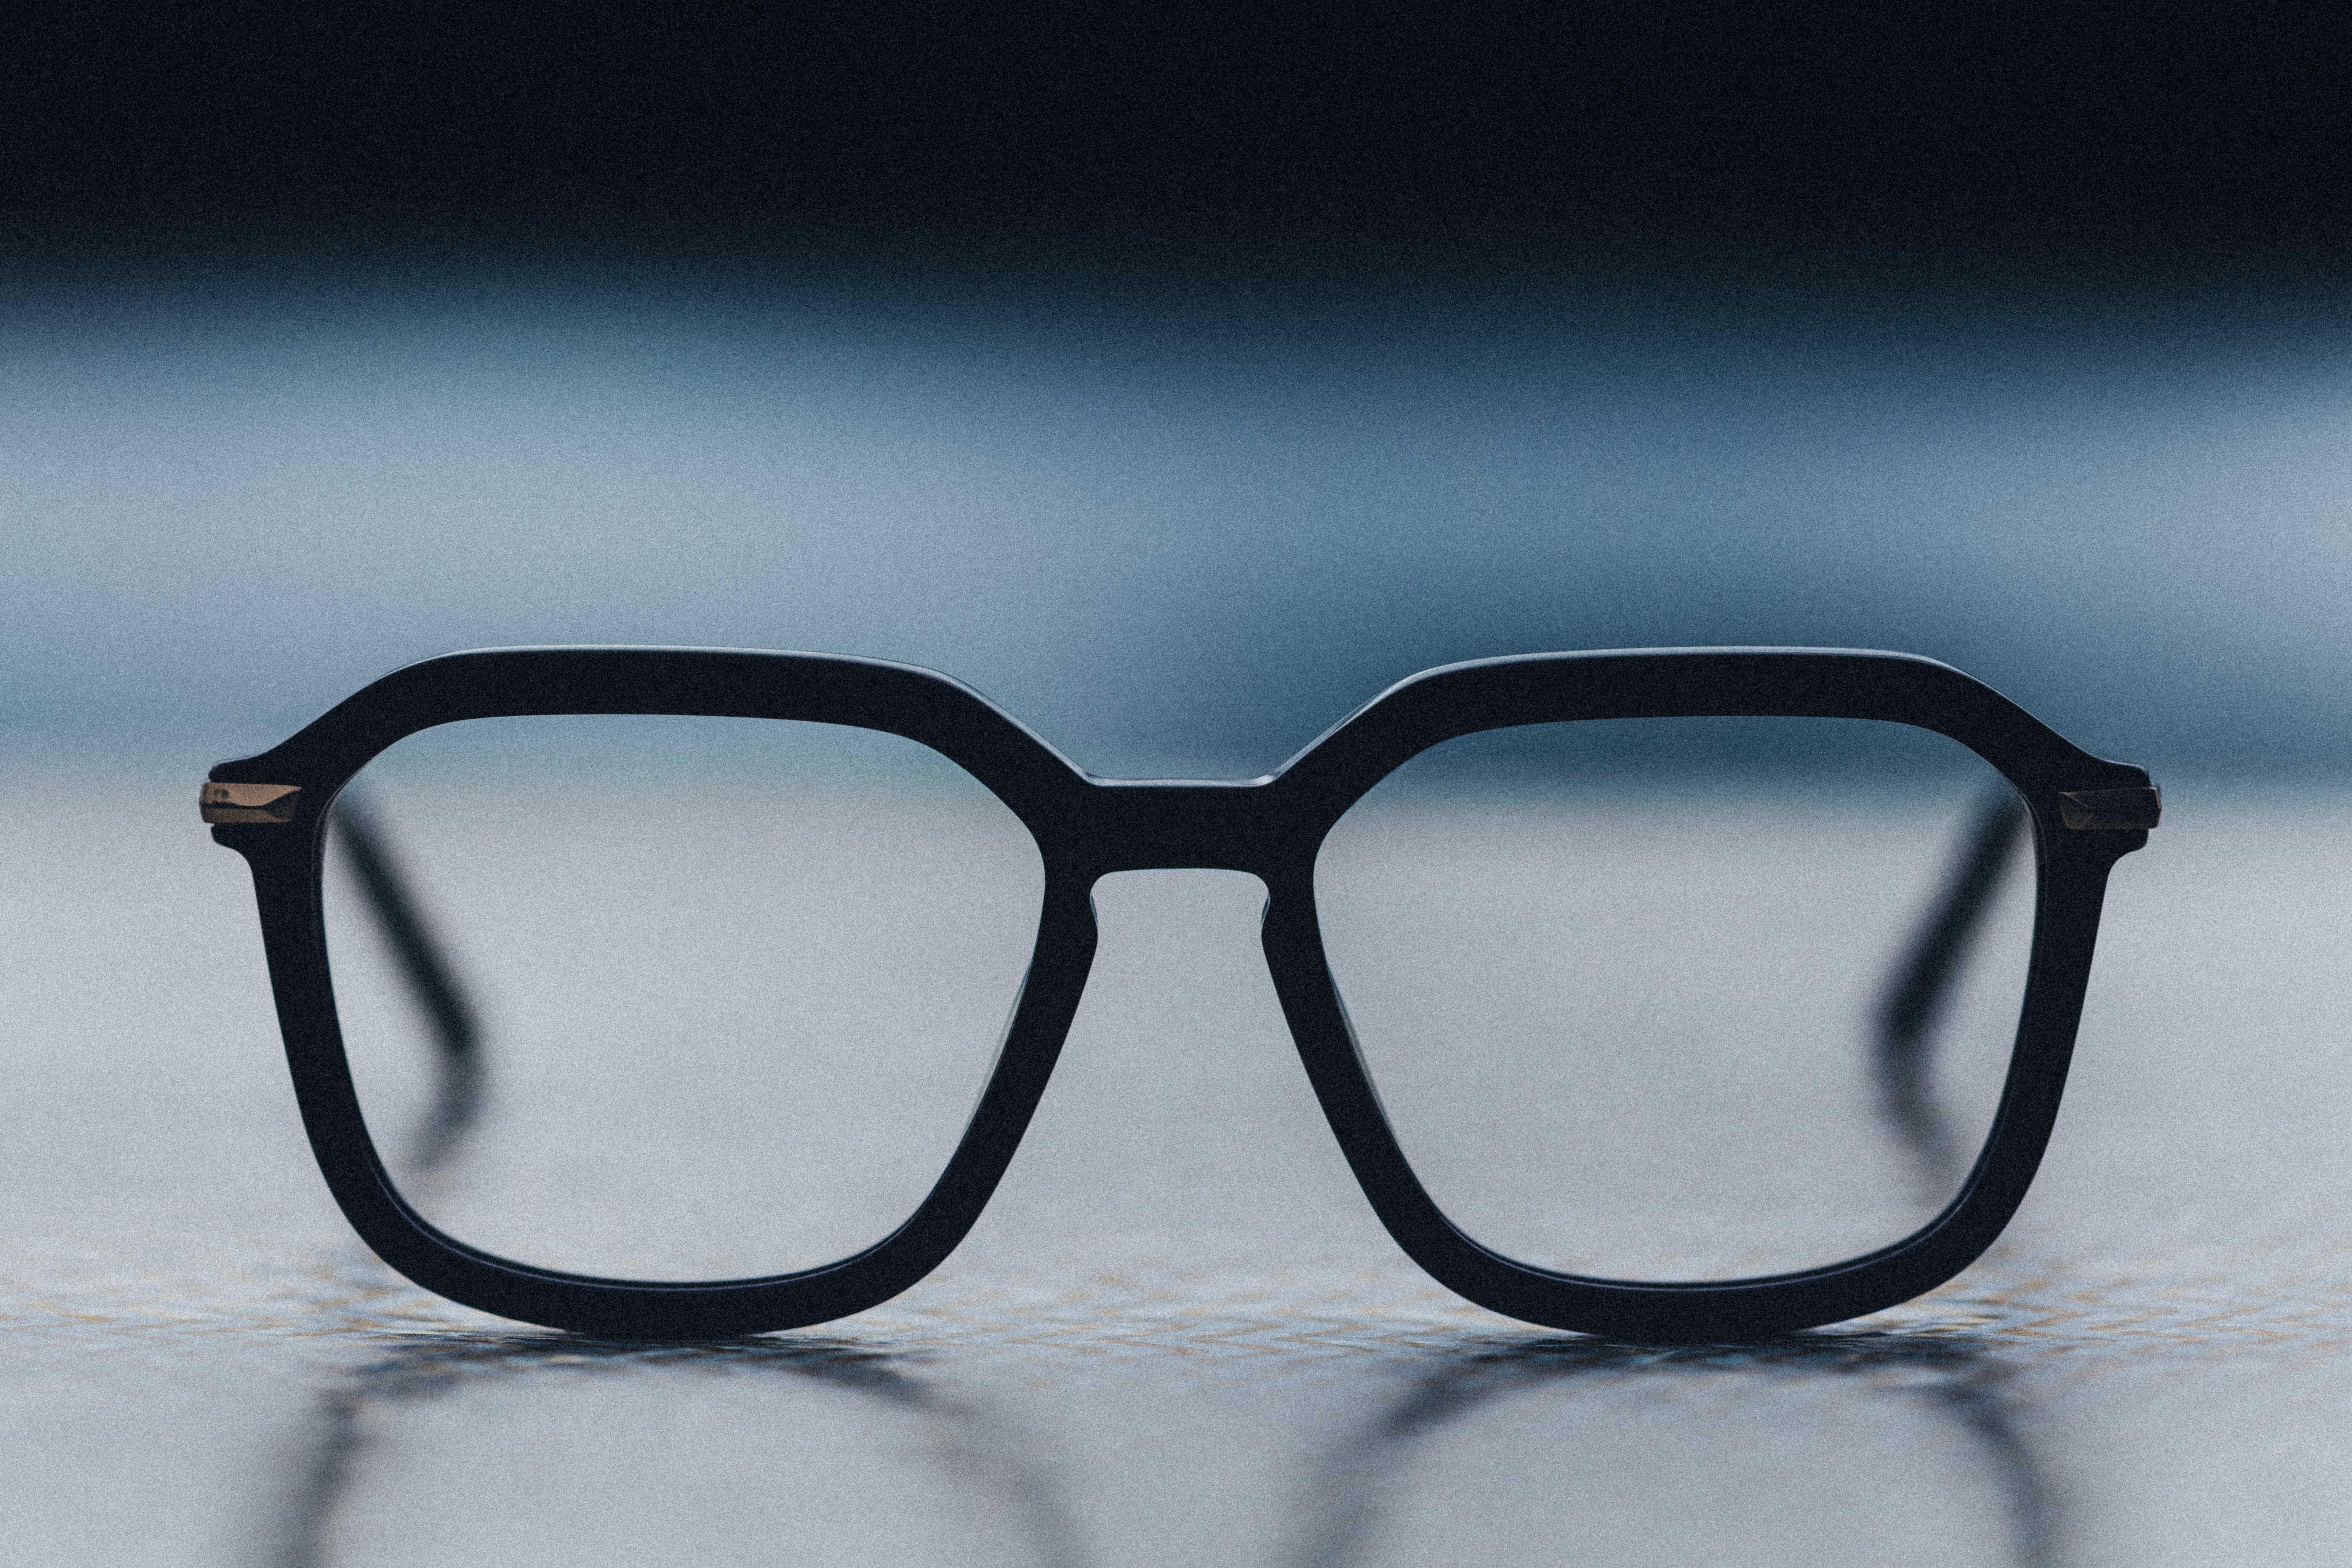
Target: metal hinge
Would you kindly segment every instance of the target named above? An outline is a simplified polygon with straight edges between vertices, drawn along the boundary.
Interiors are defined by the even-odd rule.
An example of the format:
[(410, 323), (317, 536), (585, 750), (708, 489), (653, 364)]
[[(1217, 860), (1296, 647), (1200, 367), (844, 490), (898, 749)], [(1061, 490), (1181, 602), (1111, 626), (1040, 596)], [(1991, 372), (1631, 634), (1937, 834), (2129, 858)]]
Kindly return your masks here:
[(2067, 828), (2080, 830), (2150, 829), (2158, 827), (2160, 816), (2160, 791), (2154, 786), (2063, 792), (2059, 796), (2063, 822)]
[(201, 819), (207, 824), (282, 824), (292, 820), (300, 786), (284, 784), (206, 782), (201, 786), (199, 801)]

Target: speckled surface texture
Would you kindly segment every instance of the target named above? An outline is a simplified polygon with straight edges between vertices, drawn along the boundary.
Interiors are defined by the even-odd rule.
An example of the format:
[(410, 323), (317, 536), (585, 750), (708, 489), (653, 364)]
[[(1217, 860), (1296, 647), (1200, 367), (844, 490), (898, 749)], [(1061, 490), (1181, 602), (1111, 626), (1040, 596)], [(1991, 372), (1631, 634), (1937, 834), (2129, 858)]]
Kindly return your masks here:
[(2352, 1544), (2352, 799), (2174, 782), (2157, 843), (2119, 868), (2067, 1110), (2040, 1185), (1995, 1255), (1939, 1294), (1874, 1319), (1763, 1346), (1644, 1350), (1529, 1330), (1455, 1300), (1402, 1259), (1363, 1207), (1307, 1095), (1254, 948), (1255, 898), (1224, 873), (1152, 873), (1106, 891), (1103, 952), (1064, 1064), (997, 1203), (946, 1268), (887, 1307), (822, 1329), (724, 1346), (650, 1350), (569, 1340), (467, 1312), (404, 1286), (358, 1250), (310, 1168), (284, 1081), (242, 868), (194, 823), (194, 777), (16, 769), (11, 787), (53, 808), (6, 828), (0, 1155), (0, 1458), (9, 1558), (51, 1565), (655, 1563), (1183, 1564), (1494, 1563), (2338, 1563)]

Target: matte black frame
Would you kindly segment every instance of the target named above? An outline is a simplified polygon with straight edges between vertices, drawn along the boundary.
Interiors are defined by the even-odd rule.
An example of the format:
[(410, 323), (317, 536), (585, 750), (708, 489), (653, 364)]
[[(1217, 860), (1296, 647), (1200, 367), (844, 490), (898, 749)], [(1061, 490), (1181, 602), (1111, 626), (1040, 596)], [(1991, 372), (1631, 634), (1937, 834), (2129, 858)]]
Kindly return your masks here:
[[(289, 821), (215, 826), (215, 837), (250, 862), (278, 1010), (306, 1129), (332, 1194), (359, 1234), (383, 1260), (421, 1286), (488, 1312), (557, 1328), (622, 1337), (699, 1339), (810, 1326), (878, 1305), (930, 1273), (976, 1223), (1034, 1110), (1080, 999), (1097, 940), (1090, 892), (1096, 879), (1120, 870), (1201, 868), (1247, 871), (1267, 886), (1263, 946), (1294, 1040), (1332, 1130), (1375, 1212), (1404, 1251), (1450, 1289), (1496, 1312), (1549, 1327), (1654, 1342), (1751, 1339), (1851, 1318), (1906, 1300), (1948, 1280), (1982, 1254), (2021, 1203), (2055, 1121), (2089, 973), (2105, 879), (2116, 858), (2146, 844), (2145, 830), (2068, 827), (2062, 794), (2148, 787), (2146, 771), (2086, 754), (1987, 686), (1935, 660), (1895, 653), (1817, 649), (1706, 648), (1538, 654), (1445, 666), (1402, 681), (1334, 727), (1273, 775), (1234, 783), (1121, 781), (1089, 776), (975, 691), (935, 672), (876, 660), (801, 653), (628, 647), (543, 647), (457, 653), (404, 668), (364, 688), (275, 749), (212, 769), (213, 781), (299, 786)], [(881, 1242), (833, 1264), (775, 1277), (700, 1283), (625, 1281), (565, 1273), (501, 1259), (440, 1232), (402, 1198), (369, 1136), (344, 1055), (329, 969), (321, 889), (326, 822), (333, 797), (372, 758), (408, 734), (463, 719), (561, 714), (660, 714), (812, 721), (885, 731), (933, 747), (995, 793), (1035, 837), (1045, 885), (1035, 951), (991, 1079), (945, 1170), (913, 1215)], [(1360, 1058), (1322, 947), (1314, 899), (1314, 861), (1327, 832), (1372, 785), (1424, 748), (1484, 729), (1572, 720), (1734, 716), (1871, 719), (1934, 730), (1975, 752), (2013, 785), (2030, 813), (2039, 875), (2032, 944), (2016, 1048), (1990, 1136), (1955, 1199), (1923, 1228), (1885, 1248), (1825, 1268), (1732, 1281), (1650, 1284), (1560, 1274), (1512, 1260), (1474, 1241), (1445, 1218), (1408, 1165)]]

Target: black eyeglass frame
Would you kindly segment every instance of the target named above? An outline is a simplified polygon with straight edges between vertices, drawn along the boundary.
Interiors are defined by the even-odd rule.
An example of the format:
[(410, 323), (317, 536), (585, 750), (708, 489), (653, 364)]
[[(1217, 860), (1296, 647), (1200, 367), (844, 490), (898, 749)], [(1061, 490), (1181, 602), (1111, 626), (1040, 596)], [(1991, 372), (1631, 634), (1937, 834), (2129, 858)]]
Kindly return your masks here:
[[(1278, 996), (1314, 1090), (1367, 1199), (1399, 1246), (1434, 1279), (1477, 1305), (1538, 1325), (1650, 1342), (1749, 1340), (1859, 1316), (1917, 1296), (1956, 1276), (1990, 1246), (2021, 1205), (2052, 1132), (2085, 994), (2106, 878), (2115, 861), (2145, 844), (2156, 798), (2145, 769), (2092, 757), (1984, 684), (1931, 658), (1835, 649), (1698, 648), (1535, 654), (1440, 667), (1401, 682), (1339, 722), (1275, 774), (1237, 782), (1117, 781), (1087, 775), (977, 692), (937, 672), (882, 661), (817, 654), (643, 647), (539, 647), (455, 653), (404, 668), (362, 689), (275, 749), (213, 768), (214, 784), (281, 787), (271, 812), (225, 812), (213, 835), (250, 863), (278, 1012), (306, 1131), (333, 1196), (367, 1246), (410, 1280), (467, 1306), (549, 1327), (623, 1338), (704, 1339), (809, 1326), (879, 1305), (942, 1263), (976, 1221), (1025, 1131), (1076, 1009), (1097, 942), (1090, 889), (1113, 871), (1202, 868), (1251, 872), (1268, 889), (1262, 942)], [(978, 1107), (941, 1174), (912, 1216), (882, 1241), (831, 1265), (771, 1277), (708, 1282), (637, 1282), (576, 1275), (502, 1259), (439, 1231), (403, 1198), (370, 1137), (343, 1050), (329, 964), (322, 887), (328, 808), (367, 762), (411, 733), (461, 720), (594, 713), (787, 719), (877, 729), (929, 745), (982, 782), (1025, 824), (1044, 858), (1045, 889), (1034, 958)], [(1319, 937), (1312, 872), (1325, 834), (1381, 779), (1429, 746), (1486, 729), (1570, 721), (1673, 717), (1850, 718), (1903, 722), (1947, 735), (1988, 762), (2017, 792), (2030, 814), (2038, 874), (2032, 951), (2014, 1055), (1988, 1139), (1956, 1197), (1925, 1226), (1884, 1248), (1834, 1265), (1767, 1277), (1699, 1283), (1607, 1280), (1545, 1270), (1485, 1248), (1448, 1220), (1410, 1168), (1358, 1053)]]

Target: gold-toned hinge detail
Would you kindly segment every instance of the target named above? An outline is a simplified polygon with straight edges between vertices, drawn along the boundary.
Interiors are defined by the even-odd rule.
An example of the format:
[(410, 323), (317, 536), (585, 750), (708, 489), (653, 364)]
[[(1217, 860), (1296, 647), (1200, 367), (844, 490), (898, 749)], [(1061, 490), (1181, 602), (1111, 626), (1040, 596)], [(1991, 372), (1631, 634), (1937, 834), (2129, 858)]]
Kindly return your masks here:
[(2153, 786), (2130, 788), (2062, 792), (2059, 799), (2062, 816), (2066, 828), (2080, 830), (2148, 829), (2158, 827), (2160, 816), (2160, 792)]
[(210, 824), (283, 824), (292, 819), (300, 786), (281, 784), (206, 782), (200, 788), (200, 814), (204, 822)]

